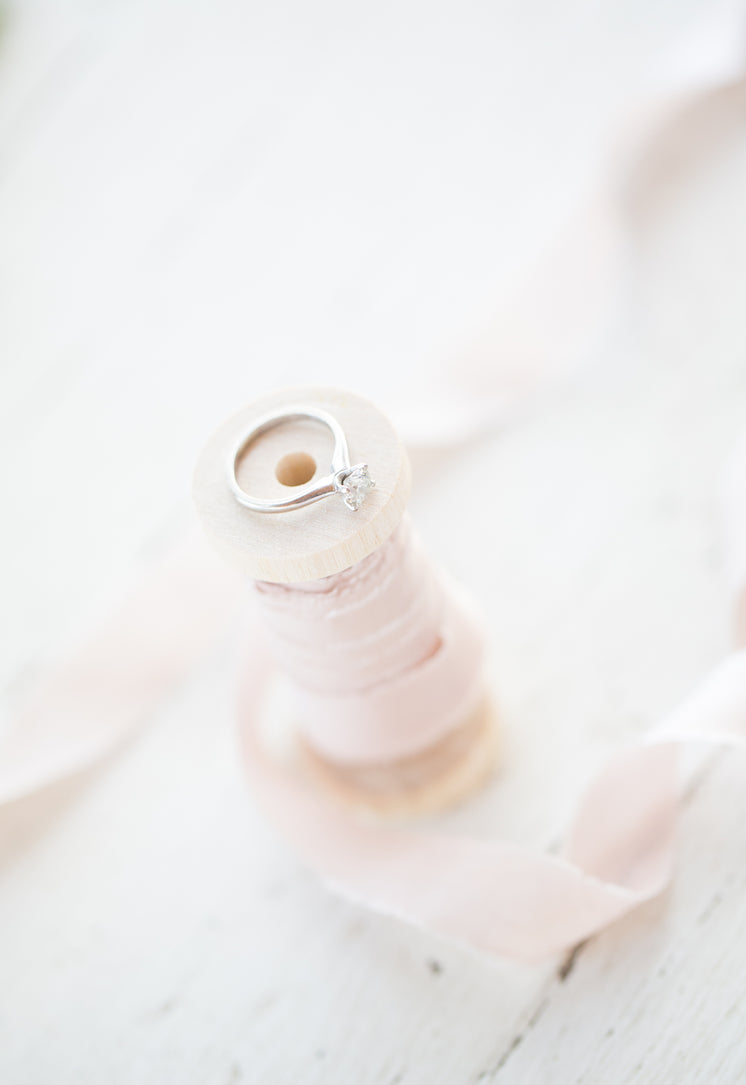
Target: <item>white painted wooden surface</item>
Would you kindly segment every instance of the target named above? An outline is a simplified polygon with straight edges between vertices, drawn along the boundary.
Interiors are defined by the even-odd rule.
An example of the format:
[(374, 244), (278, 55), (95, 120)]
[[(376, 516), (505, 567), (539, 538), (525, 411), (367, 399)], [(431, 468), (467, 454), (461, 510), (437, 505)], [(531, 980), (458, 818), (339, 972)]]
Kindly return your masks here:
[[(607, 146), (609, 122), (635, 94), (634, 78), (684, 19), (682, 3), (585, 5), (385, 6), (79, 3), (8, 5), (0, 39), (0, 338), (4, 513), (0, 668), (7, 711), (22, 703), (69, 632), (105, 609), (109, 594), (184, 525), (191, 463), (206, 431), (251, 393), (286, 379), (346, 381), (383, 400), (437, 378), (431, 358), (471, 326), (592, 184)], [(328, 1083), (739, 1082), (746, 1073), (744, 1022), (746, 765), (735, 756), (715, 758), (690, 791), (681, 820), (680, 866), (669, 894), (582, 948), (573, 961), (530, 968), (482, 959), (332, 898), (295, 860), (254, 808), (239, 771), (232, 730), (232, 679), (241, 664), (230, 632), (136, 742), (99, 769), (0, 815), (0, 1081), (14, 1085), (117, 1083)], [(505, 765), (498, 784), (453, 820), (543, 848), (555, 844), (582, 784), (608, 751), (637, 736), (691, 687), (727, 647), (727, 605), (716, 497), (720, 466), (746, 419), (745, 215), (746, 143), (736, 104), (705, 161), (634, 237), (632, 288), (616, 333), (584, 373), (534, 403), (499, 436), (450, 456), (422, 462), (412, 510), (431, 551), (479, 594), (491, 628), (493, 678), (505, 713)], [(487, 487), (493, 498), (487, 512), (472, 501)]]

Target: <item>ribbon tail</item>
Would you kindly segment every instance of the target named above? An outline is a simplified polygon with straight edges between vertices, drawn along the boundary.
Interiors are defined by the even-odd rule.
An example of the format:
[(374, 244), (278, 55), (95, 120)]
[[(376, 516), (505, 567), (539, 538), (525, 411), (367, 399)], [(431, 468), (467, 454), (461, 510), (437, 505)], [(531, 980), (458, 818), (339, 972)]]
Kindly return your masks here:
[(96, 633), (81, 645), (51, 674), (30, 706), (0, 739), (0, 803), (9, 803), (97, 763), (144, 723), (167, 693), (190, 673), (226, 621), (238, 598), (237, 580), (197, 539), (191, 539), (150, 572)]

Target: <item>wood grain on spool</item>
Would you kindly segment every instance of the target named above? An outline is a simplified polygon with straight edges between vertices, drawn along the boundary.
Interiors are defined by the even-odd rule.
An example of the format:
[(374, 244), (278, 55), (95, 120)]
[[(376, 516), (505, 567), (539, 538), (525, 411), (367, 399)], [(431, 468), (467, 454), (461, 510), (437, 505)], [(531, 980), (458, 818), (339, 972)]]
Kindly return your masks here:
[[(387, 418), (376, 407), (359, 397), (339, 390), (293, 388), (262, 397), (241, 410), (218, 429), (202, 453), (195, 472), (193, 497), (208, 536), (225, 559), (250, 578), (281, 583), (300, 583), (329, 576), (357, 564), (387, 540), (403, 517), (410, 490), (410, 467), (404, 447)], [(227, 466), (240, 439), (262, 415), (271, 410), (301, 404), (321, 407), (334, 415), (346, 433), (352, 462), (366, 461), (377, 484), (360, 509), (354, 513), (333, 497), (291, 512), (265, 513), (251, 511), (237, 503), (227, 483)], [(300, 739), (305, 767), (332, 793), (353, 806), (387, 816), (411, 815), (450, 805), (480, 787), (495, 762), (496, 743), (495, 716), (487, 693), (480, 707), (453, 732), (419, 754), (389, 763), (351, 768), (330, 763)], [(329, 473), (333, 441), (327, 428), (313, 421), (296, 419), (272, 428), (252, 441), (238, 464), (237, 475), (240, 486), (253, 495), (272, 499), (286, 497), (293, 487)]]
[[(409, 497), (411, 473), (405, 449), (387, 418), (367, 401), (342, 391), (296, 388), (267, 395), (244, 408), (222, 425), (210, 440), (198, 461), (193, 488), (194, 500), (209, 538), (230, 563), (253, 579), (284, 583), (296, 583), (323, 578), (356, 564), (380, 546), (400, 522)], [(367, 461), (376, 485), (361, 508), (352, 514), (339, 499), (328, 498), (304, 508), (282, 513), (256, 513), (238, 504), (228, 487), (226, 477), (228, 459), (242, 434), (251, 428), (252, 421), (271, 410), (297, 404), (315, 405), (331, 412), (347, 435), (352, 462)], [(293, 490), (277, 478), (292, 476), (292, 456), (298, 466), (308, 457), (316, 463), (315, 479), (329, 474), (333, 440), (327, 428), (311, 420), (292, 420), (263, 433), (248, 448), (238, 464), (237, 477), (241, 487), (254, 496), (272, 499), (287, 498)], [(303, 471), (295, 476), (309, 482)]]

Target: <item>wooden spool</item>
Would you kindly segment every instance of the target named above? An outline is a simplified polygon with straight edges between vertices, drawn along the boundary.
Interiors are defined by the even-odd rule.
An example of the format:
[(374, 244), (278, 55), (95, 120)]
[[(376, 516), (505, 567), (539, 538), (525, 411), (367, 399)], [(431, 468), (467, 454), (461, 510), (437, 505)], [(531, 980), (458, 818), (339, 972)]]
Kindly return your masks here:
[[(402, 519), (410, 492), (411, 476), (407, 453), (388, 419), (370, 403), (355, 395), (332, 389), (294, 388), (271, 393), (251, 403), (225, 422), (208, 442), (198, 462), (194, 479), (194, 500), (207, 535), (226, 560), (251, 579), (285, 583), (299, 583), (329, 576), (358, 563), (387, 540)], [(227, 482), (227, 463), (240, 438), (264, 413), (297, 404), (313, 405), (334, 414), (347, 435), (351, 460), (368, 462), (377, 485), (357, 512), (351, 514), (342, 501), (327, 499), (289, 513), (273, 514), (250, 511), (234, 499)], [(299, 738), (303, 762), (329, 788), (351, 805), (381, 814), (408, 815), (436, 809), (460, 800), (482, 783), (493, 767), (495, 756), (494, 714), (486, 692), (483, 704), (461, 726), (427, 750), (395, 762), (354, 767), (331, 764)], [(310, 420), (297, 419), (276, 426), (254, 439), (238, 463), (236, 475), (240, 486), (251, 494), (275, 500), (287, 497), (293, 487), (328, 474), (333, 439), (326, 428)]]

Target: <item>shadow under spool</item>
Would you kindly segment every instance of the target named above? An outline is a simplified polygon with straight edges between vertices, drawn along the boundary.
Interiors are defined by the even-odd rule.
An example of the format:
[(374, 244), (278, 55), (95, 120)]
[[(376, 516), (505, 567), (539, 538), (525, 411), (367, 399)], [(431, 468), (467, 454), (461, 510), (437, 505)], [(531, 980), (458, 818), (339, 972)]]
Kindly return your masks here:
[[(226, 560), (252, 580), (296, 586), (334, 576), (357, 565), (389, 540), (403, 518), (410, 490), (410, 470), (406, 452), (387, 418), (362, 398), (336, 390), (299, 388), (278, 392), (255, 401), (226, 422), (211, 438), (199, 459), (194, 478), (194, 500), (207, 535)], [(291, 512), (265, 513), (251, 511), (238, 503), (228, 487), (227, 466), (241, 435), (268, 411), (300, 404), (322, 407), (336, 418), (347, 435), (352, 462), (366, 461), (377, 484), (360, 509), (353, 513), (334, 497)], [(314, 748), (301, 731), (298, 739), (303, 765), (327, 788), (351, 805), (385, 815), (411, 815), (447, 806), (471, 794), (493, 770), (496, 752), (496, 726), (487, 689), (448, 733), (408, 756), (362, 764), (337, 763)], [(333, 439), (325, 427), (311, 420), (294, 419), (261, 433), (246, 449), (237, 467), (238, 482), (248, 492), (269, 499), (284, 499), (293, 488), (328, 473)], [(282, 644), (276, 645), (278, 670), (283, 671)]]

